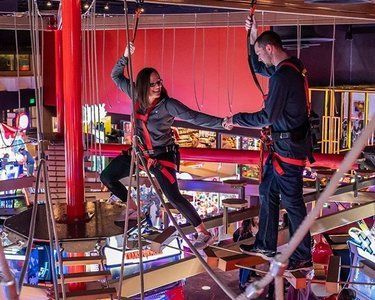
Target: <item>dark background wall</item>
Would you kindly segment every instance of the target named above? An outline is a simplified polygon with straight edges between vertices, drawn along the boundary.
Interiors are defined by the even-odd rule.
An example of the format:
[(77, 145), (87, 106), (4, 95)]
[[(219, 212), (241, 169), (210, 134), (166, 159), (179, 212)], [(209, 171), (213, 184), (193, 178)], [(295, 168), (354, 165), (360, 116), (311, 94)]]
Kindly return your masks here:
[[(336, 26), (334, 65), (335, 85), (371, 85), (375, 84), (375, 25), (354, 25), (350, 27), (347, 25)], [(320, 46), (312, 46), (301, 50), (301, 58), (308, 70), (310, 86), (328, 86), (330, 82), (331, 62), (332, 42), (328, 41), (324, 42), (317, 42)], [(333, 37), (333, 26), (310, 26), (306, 27), (302, 27), (302, 36), (308, 38), (312, 37), (324, 39)], [(289, 27), (289, 34), (279, 28), (274, 28), (286, 37), (295, 37), (296, 31), (294, 27)], [(296, 51), (290, 51), (295, 55)]]

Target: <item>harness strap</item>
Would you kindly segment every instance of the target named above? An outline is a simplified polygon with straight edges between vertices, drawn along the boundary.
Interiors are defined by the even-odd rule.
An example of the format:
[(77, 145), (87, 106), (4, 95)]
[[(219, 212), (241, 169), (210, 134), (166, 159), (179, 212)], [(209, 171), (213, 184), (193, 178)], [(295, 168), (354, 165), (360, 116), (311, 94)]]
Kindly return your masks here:
[(281, 162), (296, 166), (305, 167), (306, 165), (306, 159), (298, 159), (286, 157), (284, 157), (274, 152), (273, 151), (271, 155), (272, 163), (276, 171), (279, 175), (284, 175), (284, 171), (281, 165)]
[(136, 109), (135, 118), (141, 121), (143, 136), (145, 144), (146, 150), (151, 150), (153, 149), (152, 145), (151, 138), (150, 134), (147, 128), (147, 123), (149, 116), (151, 112), (158, 103), (158, 101), (154, 101), (151, 106), (147, 109), (145, 114), (143, 114), (139, 113), (140, 106), (138, 102), (136, 104)]
[[(159, 168), (159, 169), (164, 176), (169, 180), (171, 184), (174, 184), (176, 181), (173, 175), (168, 169), (168, 168), (173, 169), (177, 171), (177, 166), (175, 163), (168, 161), (164, 160), (160, 160), (148, 157), (145, 157), (147, 161), (147, 167), (149, 168), (153, 167), (155, 168)], [(144, 170), (143, 166), (140, 166), (141, 169)]]
[(309, 97), (309, 86), (307, 76), (307, 71), (305, 68), (301, 71), (296, 65), (288, 61), (283, 61), (285, 62), (281, 62), (279, 66), (281, 67), (284, 66), (288, 66), (292, 68), (298, 72), (300, 74), (301, 74), (304, 80), (304, 85), (306, 97), (306, 106), (307, 108), (308, 116), (310, 116), (311, 108), (311, 101)]
[(139, 145), (147, 162), (147, 166), (148, 168), (152, 167), (159, 168), (162, 174), (169, 180), (172, 185), (176, 181), (173, 175), (167, 168), (176, 170), (178, 169), (176, 164), (172, 162), (165, 160), (159, 160), (151, 157), (147, 151), (153, 151), (153, 145), (152, 147), (151, 137), (147, 127), (147, 123), (149, 116), (151, 112), (158, 103), (159, 102), (155, 102), (147, 109), (145, 114), (139, 113), (139, 104), (137, 101), (136, 107), (136, 111), (135, 118), (141, 121), (143, 135), (145, 146)]
[[(306, 166), (306, 160), (300, 159), (296, 159), (284, 157), (276, 153), (271, 149), (271, 155), (272, 163), (275, 169), (279, 175), (283, 175), (284, 171), (281, 166), (280, 162), (288, 163), (289, 164), (299, 166)], [(272, 141), (270, 138), (271, 133), (269, 128), (264, 128), (261, 130), (260, 149), (260, 172), (259, 177), (260, 183), (262, 179), (265, 153), (265, 149), (268, 148), (270, 149), (272, 146)], [(289, 66), (303, 76), (306, 99), (306, 105), (308, 116), (310, 116), (311, 108), (311, 102), (309, 98), (309, 87), (307, 77), (307, 71), (305, 68), (301, 71), (296, 65), (288, 61), (280, 62), (280, 67), (285, 66)], [(281, 139), (290, 137), (290, 133), (288, 132), (282, 134), (276, 135)], [(288, 134), (288, 137), (285, 135)]]

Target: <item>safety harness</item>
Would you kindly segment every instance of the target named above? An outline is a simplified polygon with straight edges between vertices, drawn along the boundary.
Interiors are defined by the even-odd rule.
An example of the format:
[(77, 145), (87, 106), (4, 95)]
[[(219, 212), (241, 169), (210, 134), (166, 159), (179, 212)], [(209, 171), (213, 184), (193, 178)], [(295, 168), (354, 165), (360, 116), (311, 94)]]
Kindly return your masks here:
[[(306, 166), (307, 160), (305, 159), (299, 159), (286, 157), (282, 156), (274, 151), (273, 146), (273, 141), (285, 139), (291, 139), (294, 133), (300, 130), (304, 130), (307, 134), (309, 124), (304, 124), (298, 128), (293, 131), (283, 132), (271, 132), (271, 127), (262, 128), (261, 132), (260, 145), (260, 166), (259, 179), (261, 182), (265, 160), (265, 154), (268, 150), (270, 157), (271, 161), (275, 170), (279, 175), (283, 175), (284, 171), (280, 163), (285, 163), (293, 165), (302, 167)], [(279, 68), (286, 66), (290, 67), (296, 71), (303, 76), (306, 98), (306, 104), (308, 117), (310, 116), (311, 104), (309, 98), (309, 89), (308, 82), (306, 74), (307, 72), (305, 68), (301, 71), (297, 66), (292, 63), (288, 61), (284, 61), (279, 64)], [(314, 162), (313, 161), (312, 155), (309, 155), (310, 162)]]
[(151, 137), (147, 127), (147, 123), (151, 112), (160, 101), (154, 101), (150, 107), (146, 110), (145, 114), (140, 114), (140, 107), (138, 101), (136, 104), (136, 109), (135, 118), (141, 122), (142, 129), (143, 133), (143, 137), (144, 145), (139, 143), (140, 150), (142, 151), (143, 155), (147, 162), (147, 167), (149, 168), (151, 167), (158, 168), (165, 177), (169, 180), (171, 184), (174, 184), (176, 180), (170, 170), (171, 169), (178, 170), (178, 166), (174, 163), (166, 160), (157, 159), (153, 157), (156, 152), (152, 146)]

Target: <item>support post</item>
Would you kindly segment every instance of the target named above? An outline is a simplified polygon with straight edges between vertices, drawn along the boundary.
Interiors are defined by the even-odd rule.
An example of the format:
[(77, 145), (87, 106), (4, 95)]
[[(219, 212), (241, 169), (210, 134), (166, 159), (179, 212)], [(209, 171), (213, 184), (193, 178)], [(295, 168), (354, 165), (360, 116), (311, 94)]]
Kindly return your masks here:
[(67, 195), (67, 212), (68, 222), (77, 221), (82, 221), (84, 218), (84, 181), (83, 158), (82, 123), (81, 89), (82, 56), (81, 33), (81, 0), (72, 0), (70, 1), (62, 1), (62, 8), (63, 28), (62, 32), (63, 50), (63, 62), (64, 68), (63, 72), (64, 116), (65, 133), (64, 137), (65, 141), (65, 152)]

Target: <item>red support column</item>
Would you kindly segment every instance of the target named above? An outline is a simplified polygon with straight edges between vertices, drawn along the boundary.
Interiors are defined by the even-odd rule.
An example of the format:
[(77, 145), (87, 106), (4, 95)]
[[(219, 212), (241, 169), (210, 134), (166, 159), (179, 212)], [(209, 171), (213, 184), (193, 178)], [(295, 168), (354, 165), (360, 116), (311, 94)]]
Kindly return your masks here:
[(62, 58), (63, 60), (62, 53), (62, 30), (54, 30), (55, 50), (55, 81), (56, 101), (56, 105), (57, 127), (57, 132), (61, 134), (64, 132), (64, 113), (63, 90), (63, 69)]
[(65, 152), (67, 191), (67, 213), (68, 221), (74, 221), (83, 220), (85, 212), (84, 205), (84, 181), (83, 158), (82, 125), (81, 88), (82, 56), (81, 33), (81, 0), (71, 0), (69, 1), (62, 1), (62, 10), (63, 28), (62, 32), (63, 50), (63, 79), (65, 140)]

